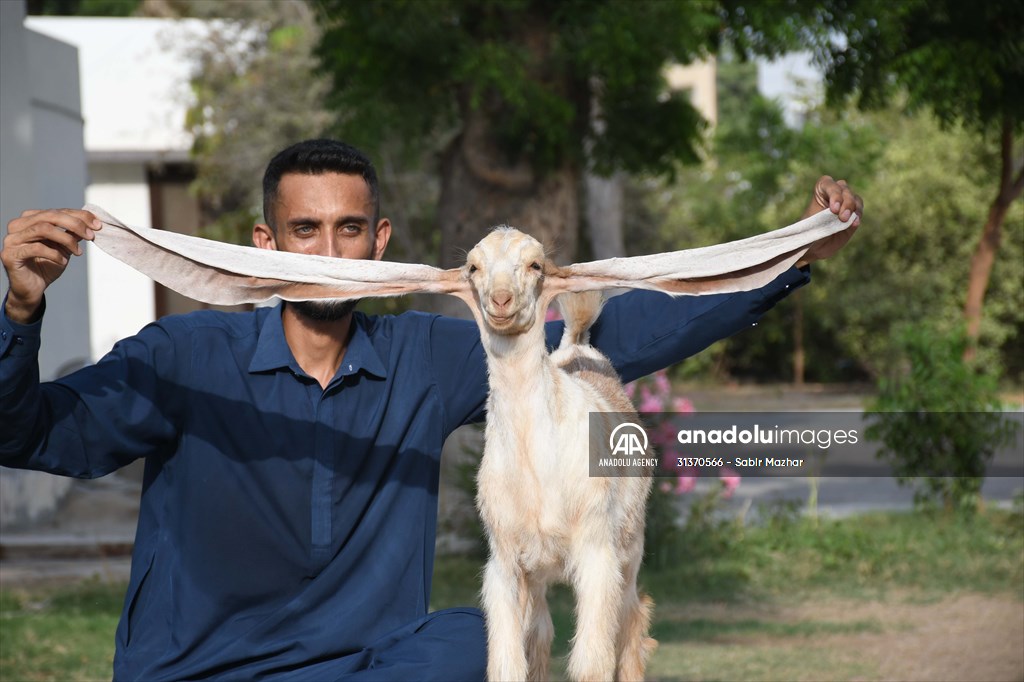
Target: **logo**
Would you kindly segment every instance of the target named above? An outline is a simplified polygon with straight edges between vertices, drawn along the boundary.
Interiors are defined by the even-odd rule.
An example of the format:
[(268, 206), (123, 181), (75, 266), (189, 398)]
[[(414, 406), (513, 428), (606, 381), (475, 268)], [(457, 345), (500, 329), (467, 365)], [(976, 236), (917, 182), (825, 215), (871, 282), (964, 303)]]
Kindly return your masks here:
[(635, 456), (645, 456), (648, 445), (648, 437), (645, 430), (635, 423), (627, 422), (616, 427), (612, 432), (609, 439), (609, 445), (612, 455)]

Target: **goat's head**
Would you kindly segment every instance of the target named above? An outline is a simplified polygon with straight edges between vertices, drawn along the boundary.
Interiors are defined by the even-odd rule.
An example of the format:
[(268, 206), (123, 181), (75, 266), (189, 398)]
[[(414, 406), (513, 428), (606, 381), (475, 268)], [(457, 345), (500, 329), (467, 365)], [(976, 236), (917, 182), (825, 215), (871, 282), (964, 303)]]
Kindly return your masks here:
[(554, 267), (546, 258), (543, 246), (534, 238), (510, 227), (498, 227), (484, 238), (468, 253), (466, 263), (462, 270), (463, 276), (470, 289), (469, 296), (464, 298), (474, 311), (479, 323), (494, 333), (501, 335), (516, 335), (528, 331), (545, 312), (550, 298), (543, 295), (545, 274), (553, 271)]

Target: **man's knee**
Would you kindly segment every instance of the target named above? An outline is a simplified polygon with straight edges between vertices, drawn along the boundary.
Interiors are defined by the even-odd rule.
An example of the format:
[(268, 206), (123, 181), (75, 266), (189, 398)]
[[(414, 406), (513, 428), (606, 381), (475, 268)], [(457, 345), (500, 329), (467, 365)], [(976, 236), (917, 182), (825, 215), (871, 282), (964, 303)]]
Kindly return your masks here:
[(461, 607), (431, 613), (404, 632), (394, 633), (394, 637), (371, 646), (372, 655), (369, 668), (353, 675), (351, 680), (415, 679), (425, 681), (451, 682), (486, 679), (486, 634), (483, 613), (477, 609)]

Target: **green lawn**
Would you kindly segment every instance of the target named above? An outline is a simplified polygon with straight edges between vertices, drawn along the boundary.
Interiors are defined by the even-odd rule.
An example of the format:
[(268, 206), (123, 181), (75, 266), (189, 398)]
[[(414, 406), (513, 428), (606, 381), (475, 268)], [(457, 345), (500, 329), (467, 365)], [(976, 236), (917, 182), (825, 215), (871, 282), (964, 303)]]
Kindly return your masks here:
[[(657, 601), (653, 634), (661, 642), (648, 670), (654, 679), (706, 680), (819, 679), (879, 679), (883, 672), (857, 650), (865, 641), (873, 646), (909, 632), (927, 619), (927, 608), (944, 608), (964, 594), (1019, 610), (1024, 623), (1024, 514), (991, 509), (971, 520), (919, 514), (875, 514), (835, 521), (780, 519), (762, 526), (739, 526), (728, 521), (676, 539), (684, 545), (664, 549), (687, 558), (642, 574), (643, 586)], [(0, 590), (0, 681), (110, 679), (113, 639), (124, 586), (90, 583), (73, 587)], [(444, 557), (436, 562), (432, 609), (476, 603), (481, 563), (480, 558)], [(557, 633), (555, 655), (565, 655), (572, 630), (572, 596), (566, 588), (554, 588), (550, 599)], [(565, 663), (557, 662), (553, 671), (562, 676)]]

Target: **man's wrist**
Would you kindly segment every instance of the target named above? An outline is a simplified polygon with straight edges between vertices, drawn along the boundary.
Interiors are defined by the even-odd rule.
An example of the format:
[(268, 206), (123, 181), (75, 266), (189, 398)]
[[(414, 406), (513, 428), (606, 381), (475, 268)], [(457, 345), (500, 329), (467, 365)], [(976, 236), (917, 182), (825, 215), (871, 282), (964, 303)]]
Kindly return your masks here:
[(4, 311), (7, 319), (14, 323), (22, 325), (30, 325), (38, 322), (42, 315), (43, 310), (42, 297), (34, 303), (20, 301), (8, 294), (5, 303)]

